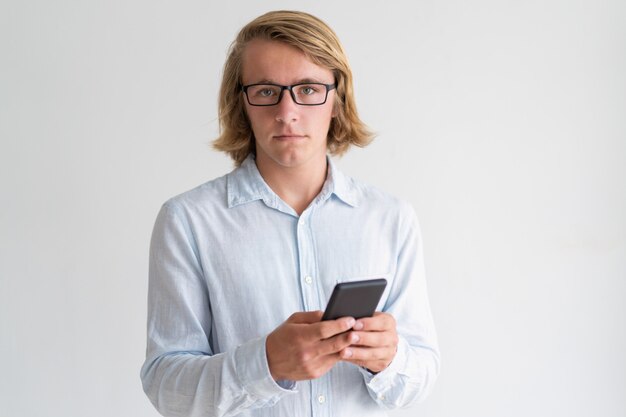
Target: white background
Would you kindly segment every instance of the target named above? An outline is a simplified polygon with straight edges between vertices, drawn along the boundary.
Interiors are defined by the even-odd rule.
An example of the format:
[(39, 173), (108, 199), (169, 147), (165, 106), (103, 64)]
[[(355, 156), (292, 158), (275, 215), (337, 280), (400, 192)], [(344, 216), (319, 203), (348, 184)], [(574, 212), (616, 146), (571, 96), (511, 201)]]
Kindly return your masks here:
[(343, 171), (409, 200), (418, 212), (423, 230), (431, 301), (442, 349), (443, 371), (431, 397), (410, 411), (395, 411), (392, 416), (467, 417), (536, 416), (626, 416), (626, 4), (622, 1), (438, 1), (394, 2), (320, 1), (313, 2), (105, 1), (1, 1), (0, 16), (0, 416), (157, 416), (140, 387), (139, 370), (144, 356), (148, 245), (153, 221), (163, 200), (231, 170), (230, 160), (208, 146), (217, 133), (216, 112), (217, 91), (227, 47), (241, 26), (265, 11), (282, 8), (310, 11), (327, 21), (341, 37), (352, 64), (361, 116), (379, 135), (370, 148), (354, 150), (338, 162)]

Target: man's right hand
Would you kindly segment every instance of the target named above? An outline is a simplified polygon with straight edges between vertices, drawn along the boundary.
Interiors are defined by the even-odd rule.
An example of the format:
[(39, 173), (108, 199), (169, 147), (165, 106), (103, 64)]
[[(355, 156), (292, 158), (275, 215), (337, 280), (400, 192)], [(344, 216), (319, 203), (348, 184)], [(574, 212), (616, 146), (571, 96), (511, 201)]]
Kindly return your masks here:
[(341, 360), (340, 353), (343, 349), (358, 342), (358, 336), (353, 332), (347, 332), (354, 326), (355, 318), (345, 317), (336, 320), (320, 321), (323, 313), (319, 311), (294, 313), (283, 323), (266, 337), (266, 353), (270, 371), (274, 380), (306, 380), (318, 378), (330, 370), (334, 364)]

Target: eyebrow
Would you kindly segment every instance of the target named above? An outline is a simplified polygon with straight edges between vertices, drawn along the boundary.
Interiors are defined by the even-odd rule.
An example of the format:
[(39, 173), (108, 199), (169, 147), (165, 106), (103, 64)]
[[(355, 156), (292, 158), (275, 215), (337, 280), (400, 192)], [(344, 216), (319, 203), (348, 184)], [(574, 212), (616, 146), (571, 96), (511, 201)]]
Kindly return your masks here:
[[(315, 78), (302, 78), (291, 84), (291, 85), (303, 83), (316, 83), (327, 84), (327, 83)], [(270, 84), (283, 85), (278, 83), (271, 79), (266, 78), (253, 83), (254, 84)]]

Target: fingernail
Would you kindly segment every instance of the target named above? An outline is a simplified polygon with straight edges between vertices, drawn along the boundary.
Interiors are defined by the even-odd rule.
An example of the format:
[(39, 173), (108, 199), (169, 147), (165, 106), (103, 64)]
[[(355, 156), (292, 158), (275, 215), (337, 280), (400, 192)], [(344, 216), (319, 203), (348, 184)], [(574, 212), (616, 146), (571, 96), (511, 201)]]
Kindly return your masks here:
[(357, 334), (353, 333), (351, 335), (350, 341), (351, 339), (351, 343), (355, 343), (359, 341), (360, 339), (360, 338)]
[(355, 319), (353, 318), (349, 318), (346, 323), (348, 328), (352, 328), (355, 324)]
[(361, 321), (358, 321), (354, 324), (353, 328), (356, 330), (362, 330), (363, 328), (364, 327), (362, 322)]
[(353, 353), (351, 349), (345, 349), (344, 351), (344, 355), (342, 355), (346, 358), (352, 357)]

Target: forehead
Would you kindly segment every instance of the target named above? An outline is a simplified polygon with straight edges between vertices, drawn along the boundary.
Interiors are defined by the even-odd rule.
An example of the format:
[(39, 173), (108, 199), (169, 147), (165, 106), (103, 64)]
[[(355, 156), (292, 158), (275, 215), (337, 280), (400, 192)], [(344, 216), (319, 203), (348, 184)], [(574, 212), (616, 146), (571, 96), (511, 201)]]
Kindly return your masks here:
[(247, 44), (242, 55), (242, 84), (248, 84), (262, 82), (271, 82), (288, 85), (304, 80), (311, 81), (317, 81), (325, 83), (332, 83), (334, 79), (332, 71), (313, 62), (300, 50), (283, 42), (263, 39), (254, 39)]

